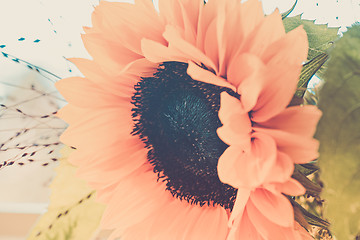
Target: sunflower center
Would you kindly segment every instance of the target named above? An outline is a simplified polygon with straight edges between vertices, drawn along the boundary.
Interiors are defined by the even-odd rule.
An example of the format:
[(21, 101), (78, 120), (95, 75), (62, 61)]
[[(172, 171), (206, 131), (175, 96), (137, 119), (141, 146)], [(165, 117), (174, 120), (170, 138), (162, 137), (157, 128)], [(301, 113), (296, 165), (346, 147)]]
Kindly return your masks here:
[(219, 158), (228, 146), (218, 138), (216, 131), (221, 125), (218, 115), (220, 104), (220, 93), (225, 91), (236, 97), (236, 93), (229, 89), (195, 81), (186, 73), (188, 64), (176, 62), (164, 62), (152, 77), (143, 78), (135, 87), (136, 92), (133, 97), (133, 113), (134, 125), (133, 134), (138, 135), (148, 148), (148, 158), (159, 178), (166, 182), (167, 188), (174, 196), (192, 203), (203, 205), (218, 204), (228, 209), (232, 209), (236, 194), (236, 189), (219, 181), (217, 170), (217, 164)]

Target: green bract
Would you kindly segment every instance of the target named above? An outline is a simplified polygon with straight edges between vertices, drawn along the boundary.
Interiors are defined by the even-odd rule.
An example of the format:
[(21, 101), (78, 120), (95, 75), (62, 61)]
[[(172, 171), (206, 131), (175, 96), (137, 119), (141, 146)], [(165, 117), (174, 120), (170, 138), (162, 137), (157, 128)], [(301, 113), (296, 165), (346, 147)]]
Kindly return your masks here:
[(343, 239), (350, 240), (355, 239), (357, 234), (360, 234), (360, 25), (353, 27), (345, 34), (343, 38), (336, 43), (335, 49), (331, 52), (328, 67), (325, 73), (325, 84), (320, 94), (319, 107), (323, 112), (323, 116), (319, 123), (316, 136), (320, 141), (320, 157), (319, 161), (321, 172), (321, 178), (325, 186), (322, 196), (325, 200), (325, 217), (328, 218), (331, 224), (330, 229), (337, 239), (341, 240)]

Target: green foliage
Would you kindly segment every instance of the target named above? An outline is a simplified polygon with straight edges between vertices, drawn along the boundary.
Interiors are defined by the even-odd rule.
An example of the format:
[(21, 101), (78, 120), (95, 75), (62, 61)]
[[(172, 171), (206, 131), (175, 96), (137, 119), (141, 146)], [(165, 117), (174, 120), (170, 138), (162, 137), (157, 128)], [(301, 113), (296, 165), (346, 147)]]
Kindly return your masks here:
[(328, 58), (328, 54), (324, 53), (322, 53), (317, 56), (303, 65), (303, 67), (301, 71), (300, 78), (298, 83), (297, 88), (298, 89), (295, 94), (298, 97), (303, 98), (307, 88), (308, 83), (313, 76), (324, 64)]
[(360, 234), (360, 26), (354, 26), (335, 44), (335, 48), (331, 53), (328, 68), (325, 74), (325, 79), (326, 83), (320, 93), (319, 107), (323, 112), (323, 116), (319, 123), (316, 135), (316, 138), (320, 140), (320, 157), (319, 161), (321, 172), (321, 178), (325, 187), (322, 195), (325, 200), (325, 217), (328, 218), (331, 224), (330, 229), (337, 239), (341, 240), (344, 239), (354, 240), (357, 234)]
[(283, 22), (286, 32), (290, 31), (301, 25), (303, 25), (305, 31), (307, 32), (309, 44), (309, 48), (308, 59), (310, 60), (320, 54), (325, 52), (332, 44), (338, 37), (337, 33), (339, 28), (329, 28), (325, 25), (315, 24), (314, 21), (301, 19), (301, 15), (296, 16), (284, 18)]
[(77, 222), (75, 222), (71, 224), (69, 222), (69, 226), (63, 230), (63, 234), (61, 235), (59, 234), (60, 232), (61, 231), (52, 233), (51, 232), (46, 234), (46, 239), (49, 240), (72, 240), (73, 238), (73, 233), (77, 225)]

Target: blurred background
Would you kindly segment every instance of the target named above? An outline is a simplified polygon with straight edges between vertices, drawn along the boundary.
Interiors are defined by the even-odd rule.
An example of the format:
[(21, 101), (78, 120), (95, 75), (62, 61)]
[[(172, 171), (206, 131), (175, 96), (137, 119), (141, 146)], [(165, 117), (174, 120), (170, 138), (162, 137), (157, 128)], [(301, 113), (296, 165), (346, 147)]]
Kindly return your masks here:
[[(53, 85), (58, 79), (81, 74), (77, 70), (66, 58), (77, 57), (90, 58), (81, 43), (82, 26), (90, 26), (91, 13), (100, 0), (0, 0), (0, 149), (0, 240), (20, 240), (25, 239), (29, 231), (34, 225), (40, 215), (46, 212), (49, 200), (50, 191), (48, 187), (55, 174), (53, 170), (57, 165), (58, 151), (62, 146), (58, 138), (66, 126), (63, 122), (55, 118), (53, 113), (66, 103), (57, 92)], [(330, 27), (340, 27), (339, 34), (346, 31), (346, 27), (360, 20), (360, 0), (299, 0), (291, 16), (302, 14), (302, 18), (313, 20), (318, 24), (326, 24)], [(273, 0), (263, 0), (263, 6), (266, 14), (271, 13), (275, 8), (279, 8), (280, 12), (284, 12), (291, 8), (295, 1)]]

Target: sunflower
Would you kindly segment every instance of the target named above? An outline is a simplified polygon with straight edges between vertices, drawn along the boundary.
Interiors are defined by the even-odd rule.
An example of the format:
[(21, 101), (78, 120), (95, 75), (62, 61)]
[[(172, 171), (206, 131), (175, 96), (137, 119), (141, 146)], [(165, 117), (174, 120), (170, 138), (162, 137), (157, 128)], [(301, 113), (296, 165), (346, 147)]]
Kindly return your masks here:
[(265, 18), (259, 0), (250, 0), (244, 3), (238, 0), (209, 0), (206, 4), (201, 0), (160, 0), (157, 11), (150, 0), (138, 0), (134, 3), (100, 2), (92, 16), (92, 27), (84, 29), (83, 42), (92, 59), (70, 59), (85, 76), (62, 79), (56, 85), (69, 104), (57, 114), (70, 125), (60, 139), (65, 143), (77, 149), (68, 160), (78, 167), (78, 175), (98, 191), (98, 200), (108, 205), (102, 219), (102, 228), (114, 229), (111, 238), (132, 239), (205, 239), (209, 240), (254, 239), (313, 239), (295, 220), (293, 208), (286, 195), (295, 196), (305, 194), (305, 188), (291, 177), (296, 163), (308, 163), (318, 157), (318, 142), (312, 138), (321, 113), (313, 106), (288, 106), (294, 94), (302, 65), (307, 55), (308, 44), (305, 31), (300, 27), (286, 34), (278, 10)]

